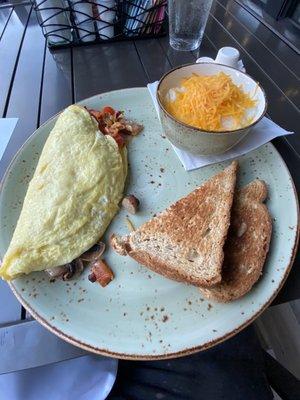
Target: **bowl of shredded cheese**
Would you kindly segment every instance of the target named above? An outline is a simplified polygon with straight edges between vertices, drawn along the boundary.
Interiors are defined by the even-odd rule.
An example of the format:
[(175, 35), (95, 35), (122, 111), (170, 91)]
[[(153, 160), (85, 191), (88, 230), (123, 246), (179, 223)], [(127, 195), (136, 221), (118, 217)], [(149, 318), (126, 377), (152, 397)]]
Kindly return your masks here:
[(266, 95), (260, 85), (248, 75), (232, 67), (213, 63), (199, 63), (186, 65), (172, 70), (163, 76), (158, 85), (157, 96), (162, 126), (167, 137), (175, 146), (193, 153), (204, 155), (220, 154), (226, 152), (244, 138), (264, 115), (267, 107)]

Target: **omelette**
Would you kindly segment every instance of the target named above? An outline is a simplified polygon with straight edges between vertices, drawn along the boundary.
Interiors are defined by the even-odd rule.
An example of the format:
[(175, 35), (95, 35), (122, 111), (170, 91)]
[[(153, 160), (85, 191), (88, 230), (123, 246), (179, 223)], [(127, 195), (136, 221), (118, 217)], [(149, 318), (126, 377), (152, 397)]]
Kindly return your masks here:
[(6, 280), (11, 280), (20, 275), (52, 268), (70, 263), (93, 246), (101, 238), (117, 211), (119, 202), (122, 198), (127, 172), (127, 153), (126, 146), (120, 147), (112, 136), (103, 134), (99, 129), (98, 121), (84, 108), (76, 105), (71, 105), (61, 113), (45, 144), (32, 179), (29, 184), (20, 215), (11, 241), (3, 260), (0, 270), (0, 276)]

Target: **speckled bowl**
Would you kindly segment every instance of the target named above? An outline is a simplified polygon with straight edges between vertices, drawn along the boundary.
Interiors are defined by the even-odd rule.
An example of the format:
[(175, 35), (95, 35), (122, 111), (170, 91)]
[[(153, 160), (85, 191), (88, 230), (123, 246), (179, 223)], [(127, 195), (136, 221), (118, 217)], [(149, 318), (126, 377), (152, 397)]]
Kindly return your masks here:
[[(247, 134), (251, 132), (251, 128), (265, 115), (267, 107), (265, 92), (257, 82), (248, 75), (234, 68), (220, 64), (210, 63), (196, 63), (182, 66), (174, 69), (165, 74), (161, 79), (158, 86), (157, 95), (160, 117), (163, 129), (169, 140), (177, 147), (195, 154), (206, 155), (212, 155), (224, 153), (243, 139)], [(169, 90), (179, 86), (182, 78), (190, 76), (194, 73), (205, 75), (213, 75), (222, 72), (229, 74), (234, 83), (243, 87), (244, 91), (254, 96), (256, 102), (256, 106), (251, 115), (254, 121), (248, 126), (244, 128), (221, 132), (211, 131), (205, 131), (182, 122), (177, 119), (167, 112), (164, 106), (164, 102)]]

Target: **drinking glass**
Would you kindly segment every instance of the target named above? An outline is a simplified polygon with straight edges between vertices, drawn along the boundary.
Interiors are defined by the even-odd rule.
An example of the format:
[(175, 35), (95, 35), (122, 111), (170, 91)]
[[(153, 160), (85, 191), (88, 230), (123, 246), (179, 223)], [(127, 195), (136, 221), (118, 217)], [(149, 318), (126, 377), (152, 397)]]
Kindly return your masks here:
[(188, 51), (197, 49), (200, 45), (203, 35), (210, 9), (212, 4), (212, 0), (168, 0), (169, 26), (169, 32), (170, 44), (174, 49), (179, 50)]

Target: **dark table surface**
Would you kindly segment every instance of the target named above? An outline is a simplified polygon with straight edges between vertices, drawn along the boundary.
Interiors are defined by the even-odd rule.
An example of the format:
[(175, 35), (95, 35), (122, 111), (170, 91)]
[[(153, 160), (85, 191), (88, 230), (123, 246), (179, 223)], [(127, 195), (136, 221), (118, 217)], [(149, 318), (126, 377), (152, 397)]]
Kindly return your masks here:
[[(70, 104), (102, 92), (129, 87), (139, 87), (158, 79), (167, 71), (175, 66), (195, 61), (198, 56), (215, 56), (218, 49), (224, 46), (234, 46), (239, 50), (248, 73), (261, 83), (265, 90), (269, 101), (268, 113), (271, 118), (286, 129), (298, 132), (300, 124), (299, 108), (299, 82), (300, 62), (298, 54), (244, 8), (234, 0), (216, 0), (213, 6), (200, 49), (194, 52), (177, 52), (170, 48), (167, 37), (143, 40), (135, 40), (61, 49), (52, 52), (48, 49), (34, 12), (29, 4), (0, 6), (0, 116), (5, 117), (18, 117), (19, 121), (0, 164), (0, 177), (2, 177), (10, 161), (18, 149), (37, 127), (50, 117)], [(300, 187), (299, 161), (300, 143), (298, 134), (284, 138), (278, 138), (273, 142), (288, 166), (298, 191)], [(300, 258), (298, 254), (288, 280), (274, 302), (281, 303), (300, 298)], [(17, 302), (9, 292), (5, 284), (1, 281), (0, 290), (1, 296), (11, 296), (9, 310), (1, 311), (0, 324), (15, 321), (26, 315)]]

